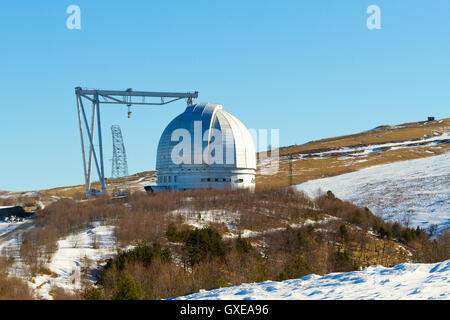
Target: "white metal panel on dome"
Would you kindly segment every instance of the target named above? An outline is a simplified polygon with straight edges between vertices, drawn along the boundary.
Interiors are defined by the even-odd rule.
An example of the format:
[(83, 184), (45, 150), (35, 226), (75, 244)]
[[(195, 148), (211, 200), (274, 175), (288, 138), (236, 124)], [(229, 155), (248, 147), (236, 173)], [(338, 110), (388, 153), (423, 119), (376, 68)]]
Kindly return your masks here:
[[(203, 150), (205, 150), (210, 142), (210, 136), (203, 140), (203, 136), (209, 129), (216, 129), (222, 131), (223, 151), (223, 164), (214, 164), (215, 167), (219, 166), (241, 168), (256, 169), (256, 154), (252, 138), (246, 127), (234, 116), (223, 110), (222, 105), (210, 103), (203, 103), (187, 107), (185, 111), (170, 122), (164, 131), (159, 142), (157, 158), (156, 169), (178, 168), (181, 166), (174, 163), (171, 159), (171, 154), (173, 147), (180, 143), (179, 141), (171, 141), (172, 133), (177, 129), (185, 129), (190, 134), (191, 152), (188, 157), (192, 164), (202, 165), (203, 163), (194, 162), (199, 157), (203, 155)], [(201, 150), (195, 150), (195, 145), (201, 146)], [(228, 159), (232, 159), (232, 163), (226, 163)]]
[(237, 123), (240, 129), (239, 132), (241, 133), (244, 140), (245, 150), (246, 148), (245, 154), (246, 168), (251, 168), (256, 170), (256, 153), (254, 143), (253, 144), (253, 139), (250, 133), (242, 122), (234, 116), (233, 115), (228, 113)]
[(214, 123), (212, 124), (212, 128), (221, 131), (222, 144), (223, 148), (223, 165), (225, 166), (236, 167), (236, 161), (235, 146), (234, 137), (231, 126), (226, 118), (222, 112), (217, 112), (214, 118)]
[(241, 168), (249, 168), (256, 169), (256, 155), (252, 137), (245, 126), (243, 125), (241, 121), (226, 111), (221, 111), (224, 115), (229, 123), (233, 133), (235, 143), (236, 163), (236, 167)]

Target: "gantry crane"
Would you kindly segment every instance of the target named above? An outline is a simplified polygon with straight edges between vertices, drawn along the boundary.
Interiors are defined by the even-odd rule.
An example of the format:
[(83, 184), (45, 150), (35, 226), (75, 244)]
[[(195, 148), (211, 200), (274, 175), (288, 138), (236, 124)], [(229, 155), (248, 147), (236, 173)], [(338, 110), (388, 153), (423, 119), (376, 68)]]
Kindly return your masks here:
[[(107, 193), (105, 181), (103, 155), (100, 109), (100, 104), (120, 104), (128, 106), (128, 118), (131, 115), (130, 106), (135, 105), (165, 105), (169, 103), (183, 99), (186, 99), (188, 106), (193, 104), (194, 99), (198, 98), (198, 92), (175, 93), (173, 92), (154, 92), (134, 91), (131, 89), (121, 91), (117, 90), (106, 90), (84, 89), (76, 86), (75, 91), (76, 98), (81, 142), (83, 164), (85, 183), (85, 197)], [(101, 191), (91, 188), (92, 166), (92, 158), (98, 175)], [(92, 103), (92, 112), (91, 123), (89, 124), (83, 102), (83, 97)], [(89, 153), (87, 158), (85, 152), (85, 141), (84, 136), (85, 132), (87, 136), (89, 144)], [(95, 126), (97, 122), (98, 151), (94, 146), (95, 134)], [(159, 97), (159, 101), (154, 99)]]

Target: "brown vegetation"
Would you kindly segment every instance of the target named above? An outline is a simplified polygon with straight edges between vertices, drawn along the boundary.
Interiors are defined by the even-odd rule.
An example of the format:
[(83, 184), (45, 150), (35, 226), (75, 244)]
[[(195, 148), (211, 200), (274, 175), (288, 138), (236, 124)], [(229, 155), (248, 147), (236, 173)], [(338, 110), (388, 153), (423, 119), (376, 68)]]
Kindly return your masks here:
[[(409, 123), (396, 126), (384, 126), (368, 131), (356, 134), (313, 141), (303, 145), (297, 145), (280, 148), (279, 153), (280, 157), (279, 168), (275, 174), (265, 175), (261, 173), (265, 166), (258, 166), (256, 181), (258, 188), (285, 186), (290, 184), (289, 156), (293, 155), (292, 168), (292, 184), (298, 184), (310, 180), (338, 175), (377, 165), (432, 156), (450, 151), (450, 146), (447, 142), (440, 145), (422, 146), (419, 139), (432, 136), (436, 133), (441, 134), (450, 130), (450, 118), (428, 122), (421, 122)], [(317, 152), (330, 151), (343, 147), (355, 147), (405, 141), (408, 140), (417, 140), (417, 145), (406, 149), (400, 149), (394, 150), (384, 149), (377, 152), (373, 152), (363, 158), (367, 161), (359, 162), (357, 156), (342, 158), (343, 154), (330, 153), (325, 157), (307, 157)], [(307, 156), (299, 160), (295, 158), (300, 155)]]
[[(149, 214), (154, 207), (167, 212), (174, 210), (182, 203), (184, 212), (200, 213), (213, 208), (230, 212), (240, 212), (247, 220), (256, 222), (244, 225), (254, 230), (261, 230), (275, 220), (286, 229), (264, 232), (253, 238), (228, 240), (216, 238), (214, 229), (192, 230), (167, 214), (159, 226), (166, 225), (172, 218), (172, 224), (165, 235), (158, 234), (161, 230), (151, 230), (152, 239), (159, 239), (170, 251), (170, 259), (160, 253), (150, 253), (151, 259), (142, 258), (142, 254), (132, 252), (109, 261), (101, 274), (101, 283), (105, 298), (115, 297), (118, 284), (124, 276), (130, 277), (139, 284), (140, 298), (153, 299), (183, 295), (200, 290), (249, 282), (296, 278), (312, 273), (320, 274), (351, 271), (373, 264), (389, 266), (408, 261), (423, 262), (441, 261), (449, 258), (448, 237), (430, 242), (429, 235), (420, 229), (408, 229), (397, 224), (385, 223), (366, 208), (361, 208), (338, 199), (330, 192), (312, 201), (302, 194), (290, 189), (272, 189), (251, 193), (241, 190), (235, 191), (199, 190), (188, 192), (158, 194), (148, 198), (138, 195), (129, 202), (141, 208), (143, 214)], [(317, 221), (297, 228), (290, 228), (288, 223), (298, 223), (307, 219)], [(421, 253), (410, 257), (408, 250)], [(322, 220), (330, 215), (334, 219)], [(150, 245), (145, 251), (152, 250)], [(368, 234), (369, 230), (376, 235)], [(173, 202), (168, 199), (169, 194)]]
[[(104, 269), (100, 267), (102, 298), (128, 297), (121, 287), (133, 287), (137, 289), (129, 297), (151, 299), (177, 296), (200, 290), (250, 282), (296, 278), (312, 273), (320, 274), (356, 270), (375, 263), (390, 266), (407, 261), (416, 262), (435, 262), (450, 258), (448, 234), (441, 238), (431, 241), (429, 235), (421, 229), (410, 229), (398, 224), (387, 223), (372, 214), (369, 210), (338, 199), (330, 191), (311, 200), (302, 193), (289, 188), (257, 189), (254, 193), (244, 190), (195, 190), (183, 192), (164, 192), (151, 195), (141, 192), (134, 192), (126, 202), (102, 197), (88, 201), (60, 200), (48, 206), (35, 216), (35, 228), (24, 232), (20, 253), (24, 262), (29, 266), (32, 274), (46, 272), (46, 264), (55, 250), (57, 239), (88, 228), (95, 220), (115, 227), (116, 240), (121, 247), (148, 244), (151, 250), (169, 250), (170, 259), (164, 254), (152, 253), (150, 260), (142, 260), (142, 254), (133, 253), (135, 258), (119, 265)], [(73, 295), (53, 287), (51, 295), (65, 299), (81, 297), (79, 293)], [(87, 261), (83, 263), (83, 283), (88, 286), (87, 273), (91, 270), (92, 261)], [(252, 237), (243, 240), (237, 235), (244, 230), (255, 231)], [(195, 221), (207, 229), (194, 229), (187, 224)], [(204, 220), (208, 213), (212, 220)]]
[(8, 269), (12, 264), (14, 262), (12, 258), (3, 256), (0, 256), (0, 300), (27, 300), (32, 299), (32, 295), (28, 286), (23, 280), (16, 277), (12, 277), (8, 276)]

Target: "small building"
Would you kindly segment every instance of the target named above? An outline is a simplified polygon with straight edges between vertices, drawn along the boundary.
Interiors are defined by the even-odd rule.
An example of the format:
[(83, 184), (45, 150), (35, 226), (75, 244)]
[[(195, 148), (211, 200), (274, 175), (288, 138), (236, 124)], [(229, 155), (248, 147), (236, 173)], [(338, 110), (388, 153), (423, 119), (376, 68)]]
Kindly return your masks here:
[(428, 121), (434, 121), (435, 119), (435, 117), (430, 117), (432, 116), (428, 117)]
[(28, 213), (20, 206), (11, 206), (9, 207), (0, 207), (0, 221), (4, 221), (5, 219), (13, 216), (19, 218), (26, 218), (32, 215), (30, 214), (32, 213)]

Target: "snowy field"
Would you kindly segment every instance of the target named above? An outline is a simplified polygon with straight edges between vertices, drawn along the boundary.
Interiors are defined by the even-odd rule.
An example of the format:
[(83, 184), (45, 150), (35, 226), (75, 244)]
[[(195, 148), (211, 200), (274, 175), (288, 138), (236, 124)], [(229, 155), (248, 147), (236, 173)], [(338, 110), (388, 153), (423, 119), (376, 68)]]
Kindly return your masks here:
[(1, 236), (15, 229), (23, 224), (25, 222), (0, 222), (0, 236)]
[(297, 185), (297, 189), (303, 191), (311, 196), (315, 196), (318, 190), (326, 191), (331, 190), (338, 198), (350, 201), (361, 206), (367, 206), (371, 211), (380, 216), (391, 221), (408, 222), (410, 226), (419, 226), (426, 229), (433, 225), (437, 225), (439, 231), (450, 227), (450, 153), (447, 154), (412, 160), (398, 162), (366, 168), (359, 171), (328, 178), (313, 180)]
[(288, 225), (292, 228), (298, 228), (309, 225), (316, 224), (324, 224), (337, 218), (333, 216), (327, 215), (321, 220), (315, 221), (308, 219), (294, 223), (290, 223), (286, 221), (286, 225), (282, 227), (272, 228), (262, 231), (254, 231), (246, 229), (242, 229), (238, 228), (240, 216), (240, 212), (234, 212), (218, 210), (201, 210), (193, 211), (185, 208), (171, 211), (168, 215), (177, 216), (182, 216), (184, 224), (197, 228), (204, 228), (209, 227), (211, 223), (215, 223), (224, 224), (228, 231), (227, 233), (223, 234), (223, 239), (234, 239), (239, 237), (246, 238), (256, 237), (265, 234), (285, 230)]
[(300, 158), (306, 157), (314, 159), (318, 159), (329, 156), (333, 155), (340, 154), (344, 156), (352, 155), (352, 157), (365, 157), (371, 153), (378, 152), (384, 150), (389, 150), (406, 149), (415, 148), (419, 145), (423, 147), (430, 146), (439, 146), (444, 143), (447, 143), (450, 138), (450, 133), (446, 132), (442, 134), (434, 132), (433, 137), (425, 136), (421, 139), (417, 140), (408, 140), (400, 142), (385, 143), (379, 144), (374, 144), (362, 146), (354, 147), (349, 147), (333, 148), (332, 150), (320, 152), (313, 152), (306, 155), (302, 155)]
[[(43, 299), (52, 299), (50, 292), (53, 285), (63, 288), (68, 291), (72, 292), (82, 287), (81, 270), (82, 267), (96, 268), (99, 261), (103, 261), (113, 256), (117, 253), (117, 248), (114, 233), (114, 227), (110, 226), (103, 226), (98, 223), (94, 223), (88, 230), (72, 235), (58, 241), (58, 249), (53, 256), (51, 261), (48, 266), (53, 275), (41, 275), (34, 278), (34, 282), (29, 282), (29, 285), (35, 289), (39, 297)], [(95, 284), (95, 279), (91, 278), (86, 280), (91, 285)]]
[(368, 300), (372, 299), (383, 300), (391, 299), (396, 300), (404, 299), (413, 300), (438, 299), (450, 300), (450, 259), (444, 262), (433, 264), (411, 264), (407, 263), (398, 265), (392, 268), (387, 268), (380, 266), (369, 267), (362, 270), (348, 273), (334, 273), (323, 276), (309, 275), (299, 279), (288, 280), (280, 282), (268, 281), (262, 283), (244, 284), (238, 286), (211, 290), (203, 290), (198, 293), (176, 298), (182, 300), (262, 300), (266, 299), (281, 300), (320, 299), (341, 300)]

